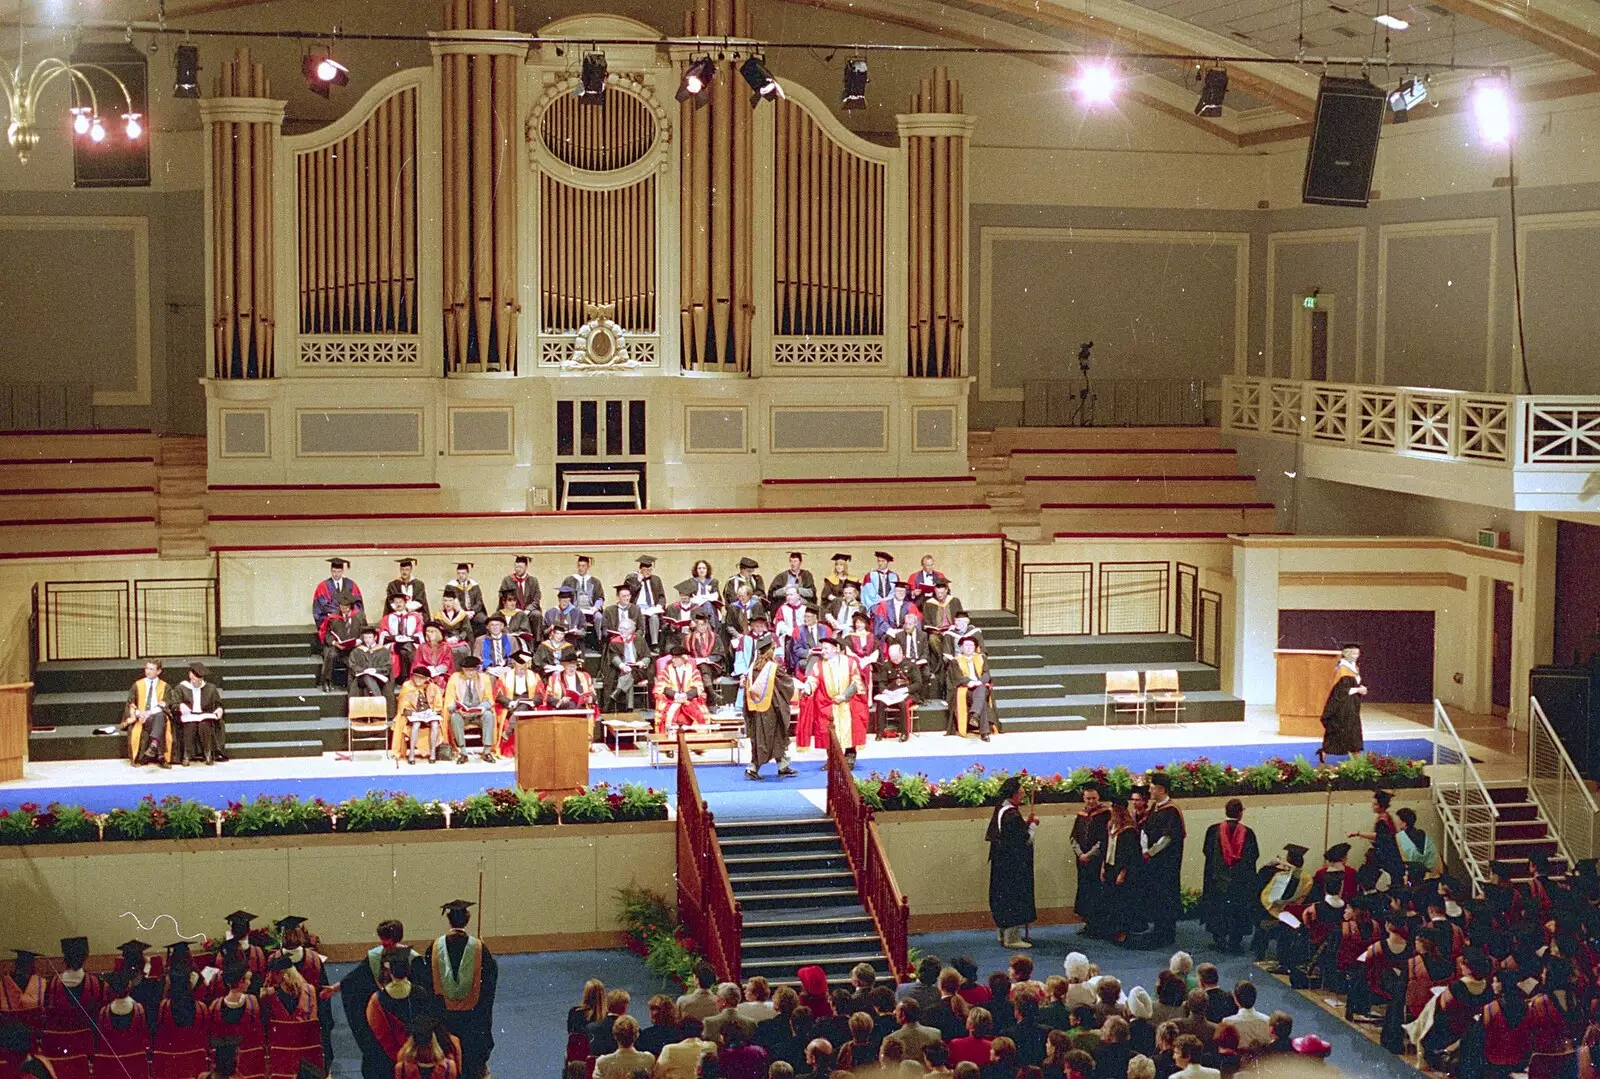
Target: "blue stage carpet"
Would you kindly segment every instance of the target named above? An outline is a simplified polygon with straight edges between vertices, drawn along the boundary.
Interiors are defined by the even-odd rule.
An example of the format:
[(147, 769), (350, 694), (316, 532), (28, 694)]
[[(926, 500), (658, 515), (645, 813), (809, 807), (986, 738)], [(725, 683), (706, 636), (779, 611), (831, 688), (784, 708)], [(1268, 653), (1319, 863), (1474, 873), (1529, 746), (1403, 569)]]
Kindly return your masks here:
[[(95, 813), (134, 804), (147, 793), (160, 798), (174, 794), (221, 808), (231, 801), (251, 800), (261, 794), (341, 801), (374, 790), (406, 790), (420, 798), (453, 801), (490, 787), (511, 785), (513, 772), (455, 771), (446, 765), (418, 766), (379, 775), (241, 780), (227, 780), (224, 764), (217, 779), (191, 782), (160, 782), (164, 775), (129, 770), (127, 782), (100, 785), (11, 787), (0, 790), (0, 808), (14, 809), (20, 804), (58, 801), (81, 804)], [(698, 784), (714, 811), (728, 820), (740, 816), (785, 816), (811, 808), (797, 792), (825, 788), (822, 760), (795, 762), (799, 776), (779, 781), (768, 766), (764, 782), (745, 780), (743, 765), (706, 763), (697, 766)], [(1122, 765), (1137, 772), (1192, 755), (1188, 752), (1169, 748), (982, 755), (987, 769), (1028, 770), (1034, 774), (1068, 773), (1075, 768)], [(932, 779), (946, 779), (973, 763), (963, 756), (908, 756), (863, 759), (861, 772), (924, 772)], [(1213, 747), (1208, 754), (1215, 761), (1243, 767), (1274, 757), (1314, 756), (1316, 741), (1290, 744), (1251, 744)], [(675, 771), (670, 767), (629, 766), (592, 769), (592, 782), (635, 782), (665, 790), (675, 801)], [(1431, 760), (1432, 743), (1425, 738), (1372, 740), (1371, 752)]]

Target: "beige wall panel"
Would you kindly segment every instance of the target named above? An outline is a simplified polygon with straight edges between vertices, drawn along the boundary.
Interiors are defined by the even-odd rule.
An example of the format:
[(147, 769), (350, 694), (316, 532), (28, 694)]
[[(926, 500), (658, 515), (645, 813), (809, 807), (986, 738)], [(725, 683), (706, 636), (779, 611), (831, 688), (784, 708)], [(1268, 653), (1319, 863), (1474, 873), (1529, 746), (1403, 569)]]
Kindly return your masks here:
[[(318, 910), (317, 931), (324, 939), (343, 941), (375, 940), (378, 922), (393, 916), (393, 897), (396, 890), (392, 847), (348, 844), (337, 847), (320, 846), (298, 850), (287, 861), (288, 911), (305, 916), (306, 910)], [(330, 882), (336, 882), (331, 895), (338, 898), (357, 897), (357, 902), (330, 902)]]
[[(28, 947), (45, 954), (59, 949), (55, 942), (64, 936), (75, 935), (80, 905), (78, 859), (55, 857), (6, 859), (0, 872), (0, 908), (8, 912), (6, 923), (17, 938), (16, 947)], [(125, 937), (91, 944), (102, 944), (108, 951)], [(21, 913), (26, 911), (26, 925), (22, 920)], [(111, 881), (104, 884), (108, 892)]]
[[(71, 924), (74, 934), (89, 936), (94, 951), (104, 951), (126, 939), (146, 939), (159, 946), (174, 940), (172, 923), (163, 919), (160, 928), (143, 929), (163, 914), (179, 918), (182, 932), (188, 934), (203, 931), (218, 934), (223, 930), (220, 916), (239, 907), (220, 908), (195, 922), (179, 913), (172, 894), (173, 881), (183, 880), (184, 857), (175, 853), (152, 856), (133, 852), (131, 843), (116, 845), (127, 853), (74, 858), (78, 904)], [(134, 917), (124, 917), (130, 911)]]
[(288, 865), (290, 856), (288, 847), (229, 842), (223, 849), (197, 846), (184, 855), (180, 891), (172, 897), (172, 906), (180, 909), (185, 932), (221, 933), (225, 927), (223, 915), (237, 909), (249, 910), (266, 917), (289, 913)]

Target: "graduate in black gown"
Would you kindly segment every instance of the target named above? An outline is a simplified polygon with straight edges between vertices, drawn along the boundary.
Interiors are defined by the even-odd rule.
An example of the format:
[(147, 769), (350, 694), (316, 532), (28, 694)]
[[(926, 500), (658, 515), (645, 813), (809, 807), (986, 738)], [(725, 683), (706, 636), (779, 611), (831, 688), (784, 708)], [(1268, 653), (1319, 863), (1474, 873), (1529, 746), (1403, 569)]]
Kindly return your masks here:
[(1150, 947), (1174, 944), (1176, 923), (1182, 913), (1181, 871), (1186, 830), (1182, 813), (1170, 798), (1169, 781), (1163, 772), (1155, 771), (1147, 775), (1151, 808), (1141, 823), (1143, 853), (1143, 865), (1138, 874), (1140, 891), (1146, 899), (1151, 928), (1142, 945)]
[(1038, 823), (1036, 816), (1023, 817), (1023, 793), (1020, 779), (1012, 775), (1002, 783), (997, 804), (986, 831), (986, 840), (989, 844), (990, 877), (989, 892), (990, 909), (1002, 944), (1012, 948), (1027, 948), (1033, 945), (1020, 936), (1022, 928), (1036, 920), (1033, 833)]
[(467, 932), (472, 902), (457, 899), (442, 905), (441, 910), (448, 919), (450, 929), (425, 950), (424, 957), (431, 976), (431, 990), (442, 1007), (440, 1013), (446, 1027), (462, 1043), (462, 1079), (482, 1079), (494, 1046), (493, 1016), (498, 974), (497, 961), (482, 940)]
[(1227, 951), (1236, 951), (1241, 947), (1244, 937), (1256, 927), (1260, 910), (1257, 865), (1260, 855), (1257, 839), (1252, 829), (1243, 824), (1244, 804), (1235, 797), (1226, 804), (1224, 821), (1211, 825), (1204, 836), (1204, 870), (1201, 906), (1204, 923), (1217, 946)]
[(1073, 909), (1085, 922), (1081, 935), (1096, 936), (1100, 921), (1095, 916), (1102, 894), (1102, 870), (1107, 853), (1110, 808), (1103, 803), (1103, 793), (1099, 787), (1091, 785), (1083, 789), (1083, 809), (1075, 816), (1071, 836), (1071, 845), (1075, 860), (1077, 879)]
[(1120, 944), (1128, 939), (1130, 930), (1141, 926), (1141, 918), (1135, 913), (1143, 905), (1138, 892), (1142, 860), (1140, 827), (1129, 811), (1127, 797), (1113, 794), (1107, 818), (1107, 837), (1101, 869), (1101, 883), (1094, 908), (1088, 916), (1086, 935)]
[(1342, 755), (1361, 752), (1364, 748), (1360, 711), (1361, 699), (1367, 695), (1367, 687), (1363, 684), (1358, 666), (1360, 647), (1354, 643), (1345, 643), (1341, 648), (1341, 656), (1336, 671), (1337, 679), (1326, 700), (1321, 717), (1325, 738), (1318, 752), (1319, 762), (1325, 761), (1327, 754)]

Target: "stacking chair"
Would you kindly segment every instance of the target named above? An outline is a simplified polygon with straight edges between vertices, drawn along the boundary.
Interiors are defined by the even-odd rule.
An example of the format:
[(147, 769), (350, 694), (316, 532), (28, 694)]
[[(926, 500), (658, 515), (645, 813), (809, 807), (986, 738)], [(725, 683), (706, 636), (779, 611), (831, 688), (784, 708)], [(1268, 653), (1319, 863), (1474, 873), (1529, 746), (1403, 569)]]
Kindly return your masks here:
[(1185, 709), (1186, 696), (1181, 691), (1178, 671), (1174, 669), (1158, 669), (1144, 671), (1145, 692), (1149, 709), (1158, 717), (1163, 706), (1170, 707), (1174, 725), (1178, 724), (1178, 714)]
[(392, 729), (386, 698), (381, 697), (363, 697), (353, 696), (348, 699), (347, 753), (351, 760), (355, 751), (355, 741), (359, 738), (369, 740), (376, 739), (386, 751), (389, 747)]
[(1136, 724), (1144, 723), (1147, 698), (1141, 684), (1140, 671), (1105, 671), (1105, 684), (1103, 704), (1103, 721), (1109, 725), (1111, 713), (1132, 713)]

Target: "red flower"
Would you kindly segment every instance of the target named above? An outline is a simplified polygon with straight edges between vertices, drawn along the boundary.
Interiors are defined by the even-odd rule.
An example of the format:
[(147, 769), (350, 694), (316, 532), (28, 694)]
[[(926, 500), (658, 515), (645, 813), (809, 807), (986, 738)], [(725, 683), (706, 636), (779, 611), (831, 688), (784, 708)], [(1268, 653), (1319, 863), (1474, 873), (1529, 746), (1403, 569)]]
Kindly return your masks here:
[(879, 785), (878, 792), (879, 796), (882, 800), (889, 801), (898, 797), (900, 793), (899, 786), (890, 780), (885, 780)]
[(47, 812), (38, 813), (34, 817), (34, 826), (36, 830), (46, 831), (54, 828), (58, 822), (58, 817), (54, 812)]
[(20, 804), (19, 809), (22, 813), (33, 815), (38, 813), (42, 807), (38, 803), (32, 802), (25, 802)]
[(606, 796), (608, 803), (613, 810), (620, 808), (623, 804), (624, 800), (622, 794), (612, 793)]

